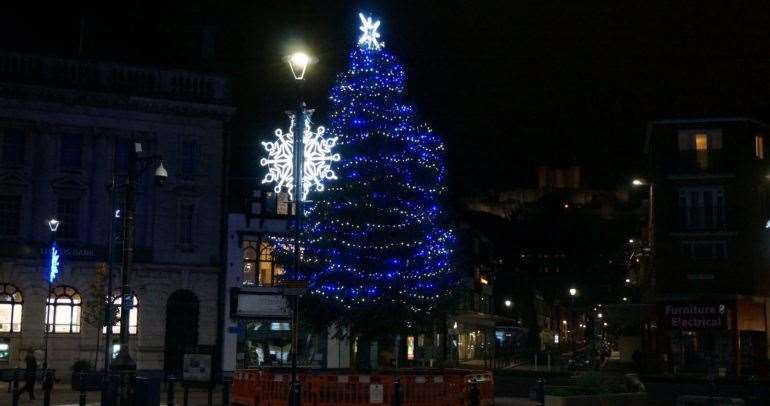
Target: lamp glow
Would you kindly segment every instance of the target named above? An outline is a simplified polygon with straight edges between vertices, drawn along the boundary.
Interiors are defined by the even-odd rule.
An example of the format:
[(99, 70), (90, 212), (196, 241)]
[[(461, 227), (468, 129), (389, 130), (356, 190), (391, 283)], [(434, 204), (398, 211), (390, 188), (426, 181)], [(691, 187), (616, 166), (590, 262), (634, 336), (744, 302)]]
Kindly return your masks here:
[(511, 307), (512, 305), (512, 301), (510, 299), (506, 299), (504, 302), (504, 305), (507, 307)]
[(311, 62), (313, 62), (310, 56), (303, 52), (296, 52), (289, 56), (287, 59), (293, 75), (296, 80), (303, 80), (308, 66)]
[(569, 291), (570, 296), (576, 296), (577, 294), (577, 289), (575, 288), (570, 288)]

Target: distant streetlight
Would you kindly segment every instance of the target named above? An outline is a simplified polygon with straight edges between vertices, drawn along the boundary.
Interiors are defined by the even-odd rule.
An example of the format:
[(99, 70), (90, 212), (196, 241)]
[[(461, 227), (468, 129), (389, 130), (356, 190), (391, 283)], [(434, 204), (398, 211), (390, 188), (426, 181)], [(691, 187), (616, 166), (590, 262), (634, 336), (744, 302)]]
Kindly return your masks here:
[(598, 313), (597, 316), (599, 319), (603, 318), (603, 313)]
[(629, 244), (634, 244), (635, 242), (636, 241), (632, 238), (628, 240)]
[(607, 327), (609, 325), (607, 324), (609, 323), (605, 322), (603, 324), (604, 327)]
[(628, 299), (627, 297), (623, 297), (622, 299), (625, 303), (626, 301), (627, 303)]
[(578, 292), (576, 288), (570, 288), (569, 291), (569, 295), (573, 297), (577, 295)]
[(630, 278), (626, 278), (625, 281), (626, 284), (630, 284), (631, 283), (631, 279)]
[(562, 323), (563, 325), (567, 325), (568, 321), (567, 323), (567, 320), (562, 320)]
[(506, 299), (504, 302), (504, 305), (509, 308), (512, 306), (512, 301), (510, 299)]
[(642, 186), (647, 184), (647, 181), (641, 178), (634, 178), (631, 183), (632, 183), (633, 186)]

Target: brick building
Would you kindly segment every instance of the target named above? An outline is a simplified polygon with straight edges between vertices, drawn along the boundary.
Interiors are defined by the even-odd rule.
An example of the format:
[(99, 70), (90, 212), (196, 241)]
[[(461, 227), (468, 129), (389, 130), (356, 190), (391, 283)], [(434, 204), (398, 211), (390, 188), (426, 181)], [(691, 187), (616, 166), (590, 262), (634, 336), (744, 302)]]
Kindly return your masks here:
[[(49, 232), (45, 220), (55, 217), (62, 222), (55, 236), (62, 252), (60, 277), (55, 281), (48, 305), (51, 309), (49, 366), (65, 372), (76, 358), (96, 361), (97, 342), (104, 343), (100, 327), (89, 324), (92, 305), (105, 296), (100, 270), (106, 269), (108, 240), (114, 211), (122, 207), (120, 186), (115, 194), (117, 205), (112, 207), (109, 186), (114, 175), (120, 184), (127, 167), (128, 151), (133, 141), (141, 143), (144, 153), (161, 154), (170, 177), (163, 187), (153, 184), (151, 171), (141, 178), (137, 189), (135, 264), (130, 280), (138, 305), (131, 316), (131, 352), (140, 369), (178, 369), (183, 352), (206, 351), (217, 343), (218, 295), (221, 255), (224, 146), (227, 124), (234, 110), (229, 106), (230, 84), (225, 78), (180, 70), (35, 56), (0, 52), (0, 344), (8, 344), (8, 355), (0, 354), (0, 367), (19, 367), (27, 350), (42, 349), (48, 288), (46, 279)], [(114, 263), (115, 287), (119, 286), (120, 259)], [(116, 221), (112, 229), (119, 235), (120, 221)]]
[(770, 172), (765, 149), (769, 127), (764, 123), (746, 118), (712, 118), (691, 120), (659, 120), (651, 123), (646, 146), (650, 161), (651, 175), (649, 179), (652, 213), (651, 265), (640, 280), (647, 285), (642, 288), (652, 292), (656, 315), (644, 326), (649, 352), (657, 357), (652, 362), (662, 364), (674, 371), (728, 375), (763, 375), (767, 373), (768, 345), (768, 318), (770, 314), (770, 274), (768, 270), (770, 255)]

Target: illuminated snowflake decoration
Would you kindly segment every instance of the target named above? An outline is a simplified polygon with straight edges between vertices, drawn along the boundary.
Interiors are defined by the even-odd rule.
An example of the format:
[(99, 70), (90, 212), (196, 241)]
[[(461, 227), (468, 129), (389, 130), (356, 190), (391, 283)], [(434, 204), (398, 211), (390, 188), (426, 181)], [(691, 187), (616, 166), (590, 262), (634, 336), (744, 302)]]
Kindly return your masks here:
[(359, 39), (358, 44), (373, 50), (378, 50), (385, 44), (378, 41), (380, 35), (377, 31), (380, 25), (380, 20), (373, 21), (371, 17), (364, 17), (363, 13), (359, 13), (359, 17), (362, 23), (360, 27), (362, 34)]
[[(302, 200), (304, 201), (312, 188), (320, 192), (325, 189), (324, 180), (338, 179), (331, 167), (331, 162), (340, 161), (340, 155), (331, 153), (336, 144), (338, 137), (324, 138), (325, 128), (320, 125), (314, 133), (311, 129), (310, 117), (306, 114), (304, 122), (303, 147)], [(260, 165), (268, 167), (268, 171), (261, 183), (277, 183), (273, 190), (278, 193), (285, 189), (292, 200), (295, 186), (294, 179), (293, 151), (295, 124), (295, 116), (290, 114), (290, 124), (288, 132), (284, 133), (280, 128), (274, 131), (278, 141), (270, 142), (261, 142), (269, 156), (260, 160)]]
[(49, 276), (49, 282), (53, 282), (58, 274), (59, 272), (59, 251), (55, 243), (51, 247), (50, 265)]

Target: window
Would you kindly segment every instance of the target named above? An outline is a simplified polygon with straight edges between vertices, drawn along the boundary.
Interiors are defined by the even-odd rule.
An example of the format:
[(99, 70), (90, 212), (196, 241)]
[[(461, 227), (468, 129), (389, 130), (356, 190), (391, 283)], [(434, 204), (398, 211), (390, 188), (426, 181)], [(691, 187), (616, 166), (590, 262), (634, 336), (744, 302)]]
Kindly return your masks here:
[(82, 136), (78, 134), (66, 134), (61, 137), (60, 162), (61, 169), (80, 169), (82, 162)]
[(276, 214), (281, 215), (286, 215), (290, 214), (293, 215), (297, 212), (295, 211), (293, 201), (291, 201), (288, 193), (284, 192), (276, 193)]
[(679, 223), (681, 228), (686, 229), (716, 229), (725, 227), (725, 199), (722, 187), (705, 187), (703, 188), (683, 188), (679, 190)]
[(79, 235), (78, 231), (79, 225), (79, 219), (80, 199), (76, 198), (60, 198), (58, 201), (58, 209), (57, 213), (58, 219), (61, 223), (56, 234), (57, 238), (66, 239), (77, 239)]
[(284, 272), (284, 267), (276, 262), (274, 249), (267, 241), (243, 241), (243, 247), (244, 253), (243, 284), (250, 286), (273, 286), (277, 284), (281, 276)]
[(81, 295), (73, 288), (68, 286), (56, 286), (49, 295), (46, 308), (46, 325), (47, 331), (57, 333), (80, 333), (81, 306), (82, 302)]
[(0, 284), (0, 332), (21, 332), (21, 321), (23, 300), (22, 295), (16, 286), (9, 284)]
[(764, 159), (765, 157), (764, 146), (764, 139), (763, 135), (755, 135), (755, 156), (760, 159)]
[(180, 168), (183, 179), (193, 179), (197, 173), (198, 159), (198, 144), (194, 141), (185, 141), (182, 143), (181, 158), (181, 163)]
[(193, 236), (194, 206), (191, 204), (180, 204), (179, 231), (179, 243), (182, 244), (188, 245), (193, 243)]
[(727, 258), (727, 245), (725, 241), (682, 241), (680, 246), (682, 255), (691, 259), (722, 259)]
[[(129, 334), (134, 335), (138, 333), (138, 299), (134, 294), (132, 297), (132, 301), (129, 305)], [(122, 307), (122, 296), (118, 293), (111, 299), (113, 300), (112, 304), (117, 310), (117, 320), (120, 320), (112, 326), (112, 334), (120, 334), (120, 330), (122, 321), (121, 317)], [(106, 334), (106, 327), (103, 327), (102, 332)]]
[(131, 145), (129, 140), (125, 139), (117, 139), (115, 143), (114, 166), (115, 173), (120, 174), (127, 174), (128, 170), (128, 166), (130, 149)]
[(19, 130), (6, 130), (3, 136), (2, 143), (2, 165), (6, 167), (18, 167), (23, 166), (25, 157), (25, 136), (23, 132)]
[(21, 196), (15, 195), (17, 196), (0, 196), (0, 237), (15, 237), (19, 236), (20, 232), (21, 200)]
[(722, 150), (722, 131), (718, 129), (705, 131), (699, 130), (683, 130), (678, 132), (678, 149), (681, 151), (694, 151), (696, 161), (700, 169), (707, 169), (709, 166), (709, 153), (718, 150)]

